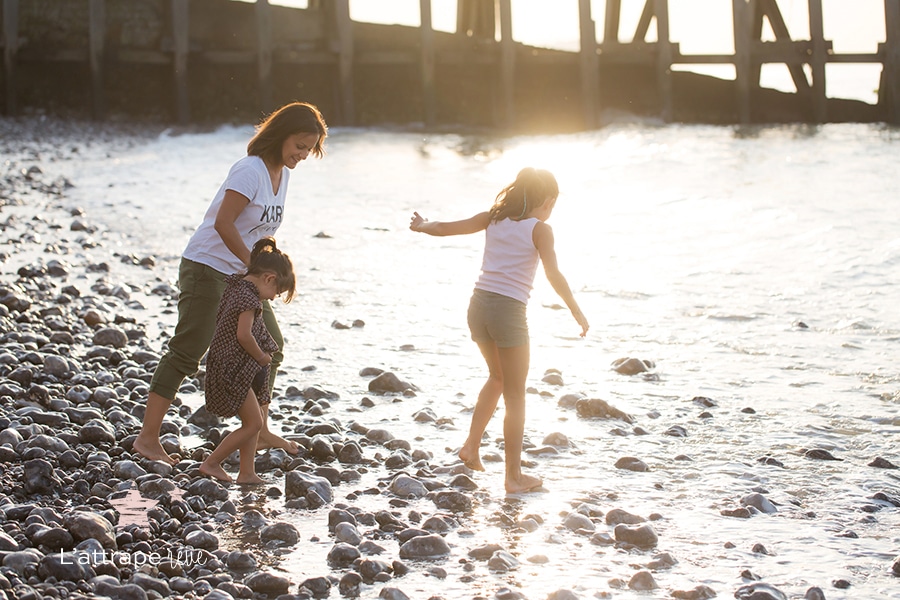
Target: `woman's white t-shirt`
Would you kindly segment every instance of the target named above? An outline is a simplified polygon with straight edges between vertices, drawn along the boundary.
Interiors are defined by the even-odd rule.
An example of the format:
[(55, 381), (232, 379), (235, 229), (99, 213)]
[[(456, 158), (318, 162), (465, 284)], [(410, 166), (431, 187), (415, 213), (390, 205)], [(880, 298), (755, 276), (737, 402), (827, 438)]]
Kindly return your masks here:
[(235, 163), (231, 168), (226, 179), (216, 194), (201, 223), (190, 239), (183, 253), (184, 258), (209, 266), (226, 275), (246, 271), (246, 265), (228, 249), (215, 228), (215, 219), (227, 190), (235, 191), (249, 199), (249, 203), (238, 216), (234, 223), (248, 250), (262, 237), (273, 236), (282, 223), (286, 195), (290, 173), (289, 169), (283, 166), (281, 182), (277, 193), (273, 192), (271, 180), (264, 161), (259, 156), (246, 156)]
[(520, 301), (527, 304), (533, 284), (539, 260), (539, 254), (533, 242), (533, 229), (538, 222), (537, 218), (528, 218), (517, 221), (507, 218), (497, 222), (491, 222), (485, 230), (485, 244), (483, 257), (482, 272), (475, 286), (478, 289), (503, 295)]

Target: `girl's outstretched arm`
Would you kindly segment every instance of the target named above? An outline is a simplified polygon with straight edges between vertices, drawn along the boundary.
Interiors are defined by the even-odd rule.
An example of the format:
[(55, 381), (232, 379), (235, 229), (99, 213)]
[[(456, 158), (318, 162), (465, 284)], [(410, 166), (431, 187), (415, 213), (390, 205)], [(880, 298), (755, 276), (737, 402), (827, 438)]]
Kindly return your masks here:
[(582, 329), (581, 336), (585, 336), (589, 328), (589, 324), (576, 301), (566, 279), (560, 271), (558, 267), (554, 244), (554, 239), (551, 227), (544, 222), (540, 222), (535, 225), (533, 232), (533, 241), (539, 253), (548, 280), (553, 288), (565, 303)]
[(469, 234), (478, 232), (486, 229), (490, 221), (490, 212), (483, 212), (475, 215), (467, 219), (449, 222), (429, 221), (416, 212), (414, 212), (410, 222), (410, 229), (413, 231), (422, 232), (434, 236), (445, 236)]

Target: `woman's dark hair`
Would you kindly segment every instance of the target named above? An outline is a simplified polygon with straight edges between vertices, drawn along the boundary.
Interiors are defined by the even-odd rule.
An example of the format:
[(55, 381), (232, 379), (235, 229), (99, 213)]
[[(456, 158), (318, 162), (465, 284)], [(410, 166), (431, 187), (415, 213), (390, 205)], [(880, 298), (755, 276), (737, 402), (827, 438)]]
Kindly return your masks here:
[(287, 303), (291, 301), (295, 293), (296, 280), (291, 261), (289, 257), (278, 249), (274, 237), (264, 237), (256, 242), (251, 251), (250, 263), (247, 271), (247, 275), (261, 275), (269, 272), (276, 275), (276, 284), (279, 294), (285, 294), (283, 301)]
[(257, 126), (255, 134), (248, 144), (247, 151), (248, 155), (261, 157), (264, 161), (276, 164), (282, 162), (282, 147), (286, 139), (292, 135), (303, 133), (314, 134), (318, 136), (318, 140), (310, 152), (319, 159), (325, 155), (324, 142), (327, 136), (327, 126), (319, 110), (312, 104), (300, 102), (294, 102), (283, 106), (268, 116)]
[(490, 220), (495, 223), (507, 218), (515, 220), (523, 219), (529, 210), (542, 206), (547, 200), (554, 199), (559, 195), (558, 183), (550, 171), (526, 167), (519, 172), (514, 182), (508, 185), (498, 194), (490, 211)]

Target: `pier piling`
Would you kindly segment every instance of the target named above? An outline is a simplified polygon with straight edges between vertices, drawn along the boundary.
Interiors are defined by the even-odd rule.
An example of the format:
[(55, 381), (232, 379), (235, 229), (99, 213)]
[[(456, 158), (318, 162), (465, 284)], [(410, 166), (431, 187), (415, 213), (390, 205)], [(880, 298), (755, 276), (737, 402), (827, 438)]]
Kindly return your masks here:
[(106, 29), (105, 10), (105, 0), (89, 0), (89, 46), (92, 99), (92, 115), (94, 119), (101, 120), (105, 115), (104, 68)]
[(17, 74), (18, 26), (19, 0), (3, 0), (3, 29), (4, 51), (4, 66), (6, 113), (12, 115), (17, 115), (17, 100), (16, 96)]

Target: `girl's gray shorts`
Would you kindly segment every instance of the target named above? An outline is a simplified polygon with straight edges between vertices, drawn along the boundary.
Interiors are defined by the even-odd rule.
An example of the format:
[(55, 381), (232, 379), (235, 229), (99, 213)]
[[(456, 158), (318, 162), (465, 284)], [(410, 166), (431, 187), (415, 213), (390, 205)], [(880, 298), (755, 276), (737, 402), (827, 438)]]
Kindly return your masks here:
[(499, 347), (504, 348), (528, 345), (529, 341), (526, 313), (526, 305), (520, 301), (503, 295), (478, 289), (475, 289), (471, 299), (468, 311), (468, 323), (472, 339), (477, 343), (492, 341)]

